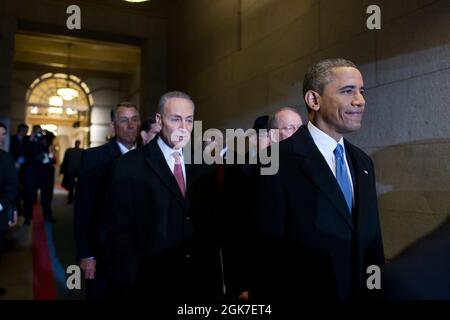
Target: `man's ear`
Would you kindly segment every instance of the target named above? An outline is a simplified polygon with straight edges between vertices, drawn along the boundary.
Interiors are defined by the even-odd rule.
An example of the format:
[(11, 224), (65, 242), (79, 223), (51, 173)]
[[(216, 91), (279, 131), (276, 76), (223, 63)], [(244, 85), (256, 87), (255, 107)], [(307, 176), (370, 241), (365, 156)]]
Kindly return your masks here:
[(272, 143), (276, 143), (279, 142), (279, 129), (270, 129), (269, 132), (269, 136), (270, 140)]
[(156, 122), (161, 129), (162, 126), (162, 118), (161, 114), (157, 113), (156, 112), (155, 117)]
[(111, 132), (115, 135), (115, 131), (114, 122), (110, 122), (110, 126), (109, 124)]
[(306, 104), (307, 102), (308, 107), (314, 111), (318, 111), (320, 108), (320, 95), (316, 92), (312, 90), (308, 90), (305, 94), (305, 97), (304, 97)]

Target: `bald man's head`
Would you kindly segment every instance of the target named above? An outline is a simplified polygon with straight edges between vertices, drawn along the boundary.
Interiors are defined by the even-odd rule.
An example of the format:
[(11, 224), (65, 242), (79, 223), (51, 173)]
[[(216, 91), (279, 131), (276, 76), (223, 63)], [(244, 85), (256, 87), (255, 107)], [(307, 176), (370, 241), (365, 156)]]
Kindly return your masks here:
[(300, 115), (295, 109), (290, 107), (285, 107), (287, 108), (282, 108), (275, 112), (269, 121), (269, 129), (279, 129), (279, 136), (278, 141), (284, 140), (284, 139), (288, 138), (293, 135), (302, 124), (302, 120)]

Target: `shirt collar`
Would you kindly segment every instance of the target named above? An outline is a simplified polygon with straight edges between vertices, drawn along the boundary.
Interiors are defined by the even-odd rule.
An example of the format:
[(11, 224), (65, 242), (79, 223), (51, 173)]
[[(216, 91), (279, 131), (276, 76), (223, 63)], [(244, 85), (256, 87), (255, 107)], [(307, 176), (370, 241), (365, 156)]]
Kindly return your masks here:
[(343, 138), (342, 136), (341, 138), (337, 143), (335, 139), (334, 139), (318, 128), (309, 121), (307, 125), (307, 127), (316, 145), (322, 154), (328, 155), (333, 153), (338, 143), (343, 147), (344, 152), (345, 152), (345, 148)]
[(131, 150), (135, 149), (136, 147), (136, 145), (135, 145), (130, 149), (127, 148), (127, 147), (117, 140), (116, 141), (117, 143), (122, 154), (122, 155), (125, 154)]

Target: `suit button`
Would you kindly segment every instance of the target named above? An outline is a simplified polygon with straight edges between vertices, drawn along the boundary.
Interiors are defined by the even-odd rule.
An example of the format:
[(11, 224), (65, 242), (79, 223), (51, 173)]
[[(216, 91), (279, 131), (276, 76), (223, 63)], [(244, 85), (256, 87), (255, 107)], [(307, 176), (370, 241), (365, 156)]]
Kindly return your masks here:
[(190, 219), (190, 217), (186, 217), (186, 220), (189, 221)]
[(190, 258), (190, 255), (188, 254), (187, 253), (186, 258)]

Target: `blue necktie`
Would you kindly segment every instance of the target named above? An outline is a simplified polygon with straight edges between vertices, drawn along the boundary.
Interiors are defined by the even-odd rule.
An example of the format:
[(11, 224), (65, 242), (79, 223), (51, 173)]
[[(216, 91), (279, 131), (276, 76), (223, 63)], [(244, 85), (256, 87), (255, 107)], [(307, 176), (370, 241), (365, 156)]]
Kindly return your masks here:
[(345, 163), (343, 155), (343, 147), (338, 143), (334, 151), (336, 162), (336, 178), (339, 185), (346, 201), (350, 213), (351, 215), (352, 209), (352, 191), (348, 173)]

